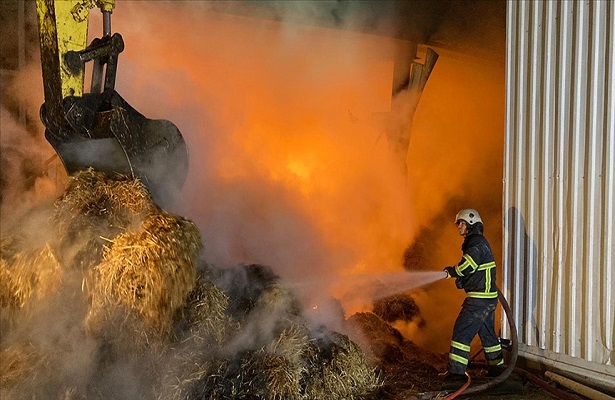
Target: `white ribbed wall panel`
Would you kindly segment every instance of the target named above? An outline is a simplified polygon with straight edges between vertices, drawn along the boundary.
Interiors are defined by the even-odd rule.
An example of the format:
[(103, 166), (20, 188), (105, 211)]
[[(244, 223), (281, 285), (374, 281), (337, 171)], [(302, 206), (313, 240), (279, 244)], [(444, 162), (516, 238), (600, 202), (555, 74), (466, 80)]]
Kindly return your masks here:
[[(615, 84), (615, 1), (514, 1), (508, 2), (507, 23), (506, 133), (504, 163), (504, 209), (503, 290), (514, 312), (523, 355), (575, 374), (585, 375), (600, 386), (615, 387)], [(504, 335), (510, 334), (504, 321)]]

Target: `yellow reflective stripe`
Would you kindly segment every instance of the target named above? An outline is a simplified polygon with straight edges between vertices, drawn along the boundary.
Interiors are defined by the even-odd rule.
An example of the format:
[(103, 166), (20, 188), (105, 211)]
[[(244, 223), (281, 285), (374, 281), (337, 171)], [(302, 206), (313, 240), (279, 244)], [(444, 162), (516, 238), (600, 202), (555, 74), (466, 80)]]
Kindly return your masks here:
[(452, 347), (464, 351), (469, 352), (471, 348), (469, 347), (471, 346), (467, 345), (454, 341), (452, 341), (451, 344)]
[(455, 269), (458, 275), (460, 276), (464, 276), (462, 270), (467, 268), (466, 262), (463, 263), (463, 264), (455, 266)]
[(496, 360), (492, 360), (488, 361), (488, 365), (493, 366), (503, 365), (504, 364), (504, 360), (502, 359), (498, 359)]
[(488, 347), (484, 347), (484, 351), (487, 353), (489, 353), (498, 352), (502, 350), (501, 345), (499, 344), (496, 345)]
[(463, 271), (467, 269), (470, 266), (472, 270), (471, 274), (472, 273), (478, 268), (478, 266), (471, 256), (464, 254), (463, 257), (465, 260), (462, 264), (455, 267), (456, 271), (460, 276), (464, 276)]
[(466, 297), (479, 298), (487, 299), (492, 298), (497, 298), (498, 296), (497, 292), (468, 292)]
[(468, 359), (457, 355), (450, 352), (449, 357), (452, 360), (460, 363), (466, 365), (468, 364)]
[(490, 270), (485, 270), (485, 292), (491, 292), (491, 274)]
[(487, 263), (486, 263), (479, 266), (478, 269), (479, 270), (488, 270), (496, 267), (496, 265), (495, 261)]

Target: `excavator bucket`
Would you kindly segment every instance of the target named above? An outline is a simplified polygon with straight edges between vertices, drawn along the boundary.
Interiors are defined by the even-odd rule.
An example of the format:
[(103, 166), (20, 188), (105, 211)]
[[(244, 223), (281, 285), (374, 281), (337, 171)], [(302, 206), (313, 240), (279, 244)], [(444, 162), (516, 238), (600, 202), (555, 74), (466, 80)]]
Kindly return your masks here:
[[(41, 118), (46, 128), (45, 136), (56, 151), (69, 175), (90, 168), (111, 174), (120, 174), (141, 180), (149, 190), (155, 200), (163, 205), (172, 201), (183, 185), (188, 170), (188, 151), (182, 135), (174, 124), (165, 120), (152, 120), (145, 117), (128, 104), (115, 90), (115, 84), (119, 54), (124, 50), (124, 41), (119, 33), (111, 34), (111, 16), (116, 0), (36, 0), (45, 98), (41, 111)], [(89, 9), (97, 5), (103, 14), (103, 36), (94, 40), (86, 47), (88, 27)], [(84, 93), (85, 66), (89, 62), (93, 62), (90, 93)]]
[(178, 128), (172, 123), (166, 120), (154, 120), (146, 118), (132, 107), (114, 90), (107, 90), (98, 94), (86, 94), (80, 97), (68, 97), (64, 100), (65, 118), (66, 124), (60, 128), (46, 123), (45, 108), (42, 109), (41, 116), (47, 128), (45, 134), (46, 138), (56, 151), (68, 173), (72, 174), (91, 167), (97, 170), (111, 174), (120, 174), (141, 180), (150, 191), (155, 200), (162, 203), (170, 202), (181, 189), (186, 177), (188, 166), (188, 153), (186, 144)]

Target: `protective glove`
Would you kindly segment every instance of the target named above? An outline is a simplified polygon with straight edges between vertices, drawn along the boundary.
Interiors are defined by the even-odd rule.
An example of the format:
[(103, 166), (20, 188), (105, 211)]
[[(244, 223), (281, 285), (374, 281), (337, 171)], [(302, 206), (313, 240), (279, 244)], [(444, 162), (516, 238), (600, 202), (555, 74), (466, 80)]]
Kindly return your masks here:
[(456, 278), (455, 284), (457, 289), (463, 289), (463, 284), (460, 278)]
[(444, 272), (447, 274), (446, 279), (453, 277), (457, 277), (457, 274), (454, 267), (449, 266), (444, 268)]

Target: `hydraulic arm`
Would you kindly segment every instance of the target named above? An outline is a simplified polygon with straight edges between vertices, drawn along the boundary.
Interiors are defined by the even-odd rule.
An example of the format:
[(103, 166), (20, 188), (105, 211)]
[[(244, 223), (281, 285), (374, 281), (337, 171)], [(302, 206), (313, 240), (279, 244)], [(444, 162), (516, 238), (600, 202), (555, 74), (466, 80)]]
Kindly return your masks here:
[[(142, 180), (157, 201), (164, 202), (170, 201), (183, 185), (188, 169), (188, 152), (184, 139), (176, 126), (167, 120), (149, 120), (129, 105), (115, 90), (115, 84), (119, 55), (124, 49), (123, 37), (118, 33), (111, 34), (111, 15), (115, 6), (115, 0), (36, 0), (37, 8), (45, 101), (41, 109), (41, 118), (46, 128), (45, 136), (57, 153), (68, 173), (72, 174), (91, 167), (110, 174), (117, 173)], [(86, 46), (90, 11), (94, 7), (100, 8), (103, 18), (103, 35)], [(91, 60), (92, 64), (90, 90), (86, 94), (84, 88), (86, 66)]]

